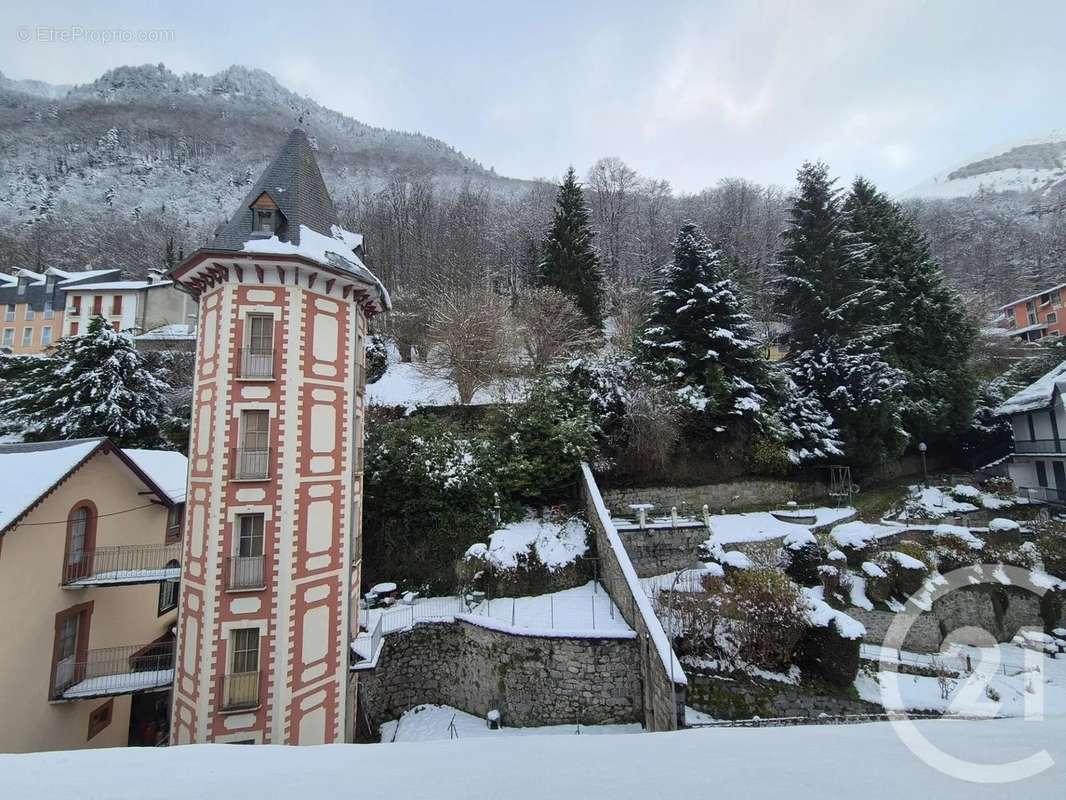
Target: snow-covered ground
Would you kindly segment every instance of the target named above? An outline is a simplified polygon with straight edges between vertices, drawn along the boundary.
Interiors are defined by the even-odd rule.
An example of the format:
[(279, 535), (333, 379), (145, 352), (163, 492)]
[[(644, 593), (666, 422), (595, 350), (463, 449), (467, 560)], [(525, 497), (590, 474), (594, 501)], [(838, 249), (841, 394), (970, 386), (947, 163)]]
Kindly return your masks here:
[(448, 706), (427, 704), (418, 706), (404, 713), (399, 719), (383, 723), (381, 727), (381, 742), (392, 743), (477, 738), (493, 738), (540, 735), (593, 735), (642, 733), (643, 729), (640, 723), (591, 726), (574, 724), (521, 728), (503, 728), (491, 730), (484, 719)]
[[(738, 543), (763, 541), (786, 537), (797, 532), (830, 524), (851, 517), (856, 511), (851, 507), (833, 508), (821, 507), (803, 511), (804, 515), (816, 517), (814, 525), (804, 525), (780, 520), (770, 512), (754, 512), (738, 514), (727, 514), (711, 515), (710, 519), (712, 534), (708, 541), (709, 545), (726, 545)], [(793, 514), (800, 513), (793, 509), (788, 509), (786, 513)]]
[(890, 723), (746, 729), (706, 729), (641, 736), (495, 736), (431, 742), (310, 747), (199, 745), (165, 748), (122, 748), (0, 756), (0, 785), (4, 797), (43, 800), (143, 800), (223, 800), (252, 796), (266, 800), (335, 798), (346, 793), (368, 798), (397, 797), (425, 800), (465, 800), (480, 795), (520, 800), (641, 800), (651, 798), (739, 797), (805, 800), (843, 795), (868, 800), (895, 800), (908, 794), (945, 800), (1060, 797), (1066, 770), (1066, 717), (1052, 717), (1039, 722), (1014, 719), (983, 721), (917, 721), (914, 728), (944, 752), (977, 764), (1004, 764), (1046, 752), (1052, 766), (1017, 784), (974, 783), (935, 771), (905, 746)]
[[(459, 396), (454, 384), (436, 377), (427, 375), (419, 369), (418, 364), (399, 362), (397, 353), (390, 348), (389, 363), (386, 373), (376, 382), (367, 386), (367, 397), (369, 405), (388, 406), (401, 406), (411, 411), (419, 405), (433, 406), (459, 405)], [(475, 392), (470, 405), (483, 405), (516, 400), (522, 388), (518, 383), (488, 387)]]
[[(1037, 652), (1013, 645), (983, 648), (957, 645), (941, 655), (933, 656), (903, 652), (903, 662), (929, 667), (938, 662), (949, 670), (960, 671), (959, 678), (951, 678), (942, 686), (938, 678), (881, 672), (877, 677), (861, 671), (854, 683), (862, 699), (884, 704), (892, 710), (931, 711), (974, 716), (1021, 717), (1037, 708), (1045, 716), (1066, 717), (1066, 659), (1049, 659)], [(891, 681), (898, 681), (899, 698), (881, 690), (891, 685)], [(966, 672), (967, 656), (973, 672)], [(897, 657), (890, 653), (889, 660), (896, 661)]]
[(492, 598), (469, 607), (461, 597), (416, 598), (412, 604), (401, 603), (386, 609), (374, 609), (364, 612), (366, 629), (374, 630), (379, 616), (383, 617), (383, 631), (387, 633), (403, 630), (418, 622), (451, 621), (460, 618), (475, 624), (521, 635), (553, 635), (629, 637), (635, 635), (603, 587), (592, 581), (582, 586), (548, 594), (513, 598)]

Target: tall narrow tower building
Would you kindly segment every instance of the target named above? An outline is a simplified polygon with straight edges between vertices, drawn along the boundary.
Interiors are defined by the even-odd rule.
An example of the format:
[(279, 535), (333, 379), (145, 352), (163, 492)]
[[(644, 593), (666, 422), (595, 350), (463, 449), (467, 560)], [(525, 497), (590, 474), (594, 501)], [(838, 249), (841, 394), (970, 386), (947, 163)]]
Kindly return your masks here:
[(199, 319), (189, 452), (189, 475), (171, 727), (173, 743), (210, 742), (318, 744), (350, 739), (356, 690), (349, 678), (350, 642), (358, 630), (365, 346), (368, 318), (388, 309), (388, 293), (362, 262), (362, 238), (341, 228), (306, 134), (297, 128), (208, 249), (199, 250), (172, 271), (175, 282), (199, 301)]

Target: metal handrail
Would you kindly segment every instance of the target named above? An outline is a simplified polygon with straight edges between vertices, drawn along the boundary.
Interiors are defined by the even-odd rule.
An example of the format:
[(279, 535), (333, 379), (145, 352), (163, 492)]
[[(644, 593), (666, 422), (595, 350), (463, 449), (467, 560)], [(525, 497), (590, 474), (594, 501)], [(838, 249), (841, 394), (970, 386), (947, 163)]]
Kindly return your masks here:
[(1046, 439), (1018, 440), (1016, 439), (1014, 443), (1014, 450), (1016, 454), (1021, 454), (1036, 453), (1040, 454), (1057, 453), (1063, 452), (1063, 441), (1060, 439)]
[(167, 544), (127, 545), (100, 547), (85, 551), (77, 561), (64, 565), (63, 584), (68, 585), (77, 583), (114, 581), (119, 582), (152, 582), (172, 579), (171, 571), (177, 568), (178, 564), (169, 565), (180, 560), (180, 543)]
[(238, 353), (240, 378), (274, 378), (274, 351), (255, 348), (239, 348)]
[(220, 703), (221, 710), (231, 711), (255, 708), (260, 705), (259, 693), (260, 689), (260, 671), (229, 673), (224, 675), (221, 680)]
[(1051, 487), (1018, 487), (1018, 491), (1019, 495), (1023, 495), (1030, 501), (1035, 500), (1056, 505), (1066, 505), (1066, 490), (1059, 489)]
[[(53, 699), (62, 698), (67, 691), (73, 689), (86, 696), (126, 693), (169, 683), (173, 676), (154, 675), (155, 680), (146, 683), (137, 678), (138, 674), (149, 673), (160, 673), (174, 668), (175, 644), (173, 640), (144, 644), (132, 645), (89, 650), (82, 659), (66, 659), (56, 664), (53, 671)], [(91, 681), (90, 685), (78, 686)]]
[(232, 467), (233, 478), (244, 480), (263, 480), (269, 478), (272, 452), (272, 448), (234, 448), (234, 455)]
[(260, 589), (265, 588), (264, 556), (233, 556), (226, 559), (227, 590), (234, 591)]

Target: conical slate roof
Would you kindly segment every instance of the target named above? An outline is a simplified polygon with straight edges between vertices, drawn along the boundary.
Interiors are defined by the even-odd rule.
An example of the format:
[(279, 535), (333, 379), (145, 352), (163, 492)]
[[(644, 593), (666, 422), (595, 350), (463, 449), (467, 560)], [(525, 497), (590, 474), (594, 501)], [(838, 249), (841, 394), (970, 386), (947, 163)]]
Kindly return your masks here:
[(253, 238), (254, 215), (250, 206), (265, 192), (280, 209), (283, 220), (278, 232), (279, 239), (300, 246), (300, 227), (305, 226), (326, 236), (332, 236), (332, 227), (338, 225), (338, 217), (305, 131), (295, 128), (275, 158), (245, 197), (228, 222), (219, 230), (210, 246), (213, 249), (241, 251), (244, 243)]

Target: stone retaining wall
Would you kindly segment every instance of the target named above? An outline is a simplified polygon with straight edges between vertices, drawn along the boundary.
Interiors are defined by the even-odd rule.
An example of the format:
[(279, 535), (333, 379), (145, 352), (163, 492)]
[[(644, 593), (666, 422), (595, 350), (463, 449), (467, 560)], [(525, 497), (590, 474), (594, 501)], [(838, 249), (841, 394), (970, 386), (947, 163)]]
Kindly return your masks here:
[(722, 510), (755, 505), (784, 504), (791, 499), (800, 502), (824, 502), (827, 498), (827, 486), (823, 483), (765, 479), (751, 480), (683, 487), (648, 487), (607, 490), (602, 493), (605, 505), (614, 516), (632, 516), (630, 505), (640, 503), (652, 503), (655, 507), (653, 515), (667, 515), (672, 507), (676, 506), (680, 512), (698, 516), (702, 511), (702, 506), (706, 503), (713, 514)]
[(640, 646), (640, 677), (642, 685), (643, 719), (645, 728), (650, 731), (676, 730), (683, 723), (686, 679), (684, 671), (673, 652), (670, 642), (639, 583), (636, 571), (608, 515), (590, 468), (583, 464), (581, 490), (586, 506), (586, 516), (593, 533), (599, 559), (600, 579), (627, 622), (638, 634)]
[(363, 673), (360, 679), (361, 707), (375, 729), (384, 721), (398, 718), (403, 712), (423, 703), (449, 705), (480, 717), (497, 708), (505, 725), (519, 727), (574, 723), (599, 724), (636, 722), (642, 719), (639, 642), (635, 639), (532, 637), (501, 632), (463, 621), (419, 624), (407, 630), (386, 635), (376, 669)]
[(813, 689), (770, 680), (758, 679), (743, 673), (708, 673), (688, 668), (689, 688), (687, 696), (688, 705), (717, 719), (734, 720), (760, 717), (764, 719), (784, 717), (816, 717), (821, 714), (836, 715), (880, 713), (884, 710), (880, 705), (863, 701), (844, 692), (823, 688)]

